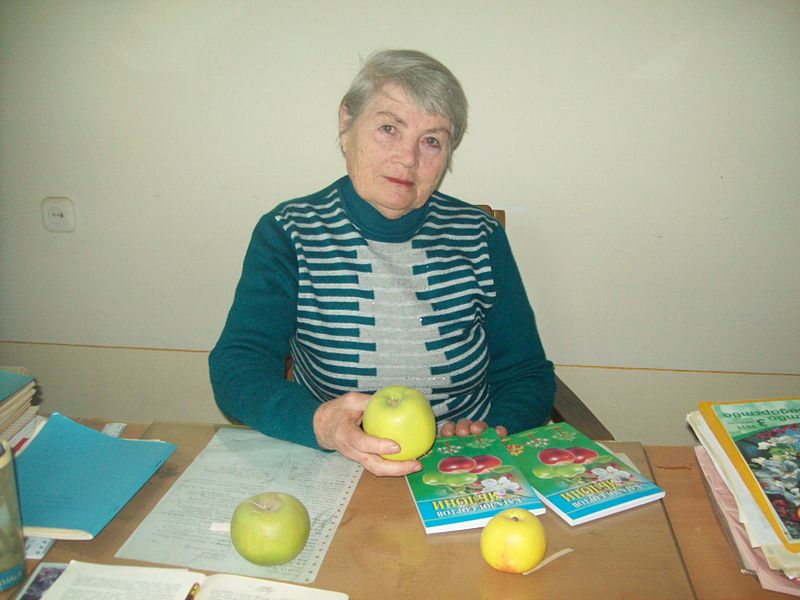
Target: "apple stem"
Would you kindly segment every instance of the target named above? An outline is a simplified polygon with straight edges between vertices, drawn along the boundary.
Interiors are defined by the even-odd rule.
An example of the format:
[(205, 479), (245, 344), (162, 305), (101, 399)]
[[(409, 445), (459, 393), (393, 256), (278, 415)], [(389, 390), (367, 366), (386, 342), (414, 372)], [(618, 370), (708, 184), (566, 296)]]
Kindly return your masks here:
[(260, 509), (267, 511), (271, 511), (274, 507), (271, 503), (269, 504), (263, 504), (255, 501), (251, 499), (246, 500)]

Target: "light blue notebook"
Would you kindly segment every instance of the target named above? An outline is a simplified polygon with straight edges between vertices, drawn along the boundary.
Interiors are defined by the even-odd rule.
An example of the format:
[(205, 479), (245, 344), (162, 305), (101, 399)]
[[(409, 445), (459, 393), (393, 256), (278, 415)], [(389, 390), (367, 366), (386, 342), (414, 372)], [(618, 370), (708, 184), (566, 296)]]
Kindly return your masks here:
[(92, 539), (136, 493), (174, 451), (175, 445), (167, 442), (114, 438), (77, 423), (55, 412), (36, 436), (15, 459), (22, 521), (25, 535), (63, 539)]

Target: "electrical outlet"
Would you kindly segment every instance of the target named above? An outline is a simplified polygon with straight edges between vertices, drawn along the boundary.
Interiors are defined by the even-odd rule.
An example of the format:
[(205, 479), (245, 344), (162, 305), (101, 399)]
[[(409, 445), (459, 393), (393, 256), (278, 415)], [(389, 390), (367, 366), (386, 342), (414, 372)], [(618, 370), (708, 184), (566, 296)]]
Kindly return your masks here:
[(71, 200), (66, 197), (48, 197), (43, 199), (41, 205), (43, 222), (44, 226), (48, 231), (55, 232), (71, 232), (75, 230), (76, 224), (76, 218), (74, 206)]

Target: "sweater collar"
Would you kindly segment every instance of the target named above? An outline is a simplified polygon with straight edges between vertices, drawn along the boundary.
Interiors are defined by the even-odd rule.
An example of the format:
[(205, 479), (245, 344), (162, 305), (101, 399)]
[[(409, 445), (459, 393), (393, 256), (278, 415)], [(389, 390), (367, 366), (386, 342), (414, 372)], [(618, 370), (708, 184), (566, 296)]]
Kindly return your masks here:
[(413, 237), (421, 227), (428, 213), (428, 203), (397, 219), (387, 219), (368, 202), (358, 195), (348, 175), (339, 180), (337, 187), (339, 188), (345, 212), (355, 227), (359, 229), (365, 238), (385, 242), (402, 242), (407, 241)]

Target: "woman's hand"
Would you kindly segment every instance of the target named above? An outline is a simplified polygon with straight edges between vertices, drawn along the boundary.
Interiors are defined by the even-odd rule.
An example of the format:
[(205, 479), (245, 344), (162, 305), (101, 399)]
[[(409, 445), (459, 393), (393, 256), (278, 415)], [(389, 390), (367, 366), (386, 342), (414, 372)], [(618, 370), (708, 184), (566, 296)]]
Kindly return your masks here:
[(320, 448), (337, 451), (346, 457), (363, 465), (365, 469), (378, 476), (400, 476), (421, 470), (421, 465), (418, 460), (395, 461), (382, 458), (380, 454), (392, 454), (400, 451), (399, 445), (391, 440), (371, 436), (362, 431), (361, 424), (363, 413), (371, 396), (360, 392), (349, 392), (330, 401), (322, 403), (315, 412), (313, 420), (314, 433)]
[[(488, 429), (488, 424), (484, 421), (473, 421), (469, 419), (461, 419), (456, 423), (446, 422), (440, 427), (439, 436), (444, 437), (452, 436), (465, 437), (469, 435), (477, 435)], [(501, 437), (507, 435), (507, 428), (501, 425), (499, 425), (494, 428)]]

